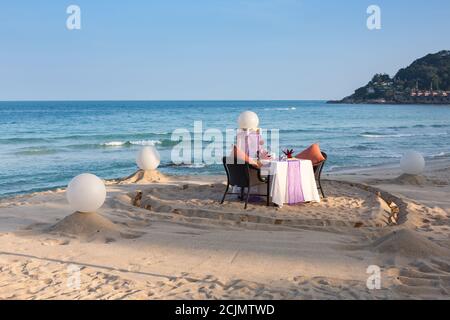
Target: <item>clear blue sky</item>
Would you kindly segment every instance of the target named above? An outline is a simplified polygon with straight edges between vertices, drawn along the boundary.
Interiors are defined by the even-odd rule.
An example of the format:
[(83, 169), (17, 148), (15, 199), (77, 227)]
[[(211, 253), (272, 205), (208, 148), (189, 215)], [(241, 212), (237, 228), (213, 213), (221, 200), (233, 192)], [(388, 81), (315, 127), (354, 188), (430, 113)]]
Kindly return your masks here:
[[(377, 72), (395, 73), (399, 68), (428, 53), (450, 48), (450, 0), (322, 0), (150, 0), (144, 1), (74, 0), (2, 1), (0, 5), (0, 100), (151, 99), (187, 100), (204, 99), (327, 99), (341, 98), (367, 82)], [(366, 26), (366, 8), (372, 4), (378, 4), (382, 10), (382, 30), (370, 32)], [(66, 30), (66, 9), (71, 3), (81, 6), (82, 29), (77, 31)]]

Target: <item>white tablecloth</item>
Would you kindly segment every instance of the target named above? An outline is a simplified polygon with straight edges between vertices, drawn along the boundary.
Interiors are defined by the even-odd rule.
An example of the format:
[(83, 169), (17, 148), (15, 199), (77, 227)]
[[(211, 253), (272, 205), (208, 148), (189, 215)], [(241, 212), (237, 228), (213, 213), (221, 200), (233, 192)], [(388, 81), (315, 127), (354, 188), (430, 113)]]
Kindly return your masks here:
[[(270, 167), (271, 181), (270, 193), (272, 198), (272, 202), (281, 207), (286, 203), (289, 203), (288, 194), (288, 161), (272, 161), (267, 165)], [(300, 160), (300, 186), (303, 193), (304, 202), (320, 202), (320, 198), (315, 180), (312, 162), (309, 160)]]

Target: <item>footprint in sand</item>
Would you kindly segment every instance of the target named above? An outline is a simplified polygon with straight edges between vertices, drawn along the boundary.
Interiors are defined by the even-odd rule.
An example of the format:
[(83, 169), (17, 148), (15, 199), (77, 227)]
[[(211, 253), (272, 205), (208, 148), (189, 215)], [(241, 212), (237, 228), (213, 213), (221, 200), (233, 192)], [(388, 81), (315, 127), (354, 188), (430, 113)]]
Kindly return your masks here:
[(70, 244), (70, 241), (66, 239), (60, 240), (62, 239), (46, 239), (41, 242), (41, 245), (47, 246), (51, 246), (66, 245)]
[(141, 266), (136, 264), (130, 264), (127, 268), (128, 271), (131, 272), (139, 272), (141, 270)]

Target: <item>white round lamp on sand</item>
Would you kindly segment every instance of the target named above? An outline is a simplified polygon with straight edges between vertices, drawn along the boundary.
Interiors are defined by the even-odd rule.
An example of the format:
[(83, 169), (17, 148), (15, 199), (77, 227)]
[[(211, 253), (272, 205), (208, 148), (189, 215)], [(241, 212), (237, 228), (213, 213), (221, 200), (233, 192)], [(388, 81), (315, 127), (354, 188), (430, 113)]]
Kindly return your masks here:
[(259, 120), (258, 115), (254, 112), (250, 111), (246, 111), (241, 113), (238, 119), (239, 128), (242, 129), (257, 129), (259, 126)]
[(73, 178), (69, 184), (66, 193), (67, 200), (73, 209), (79, 212), (94, 212), (102, 206), (106, 198), (106, 188), (104, 182), (96, 176), (88, 173), (84, 173)]
[(160, 155), (156, 148), (153, 146), (147, 146), (143, 148), (139, 151), (139, 152), (136, 159), (136, 162), (138, 166), (141, 170), (156, 170), (160, 163)]
[(425, 162), (424, 157), (419, 153), (414, 151), (410, 151), (406, 153), (405, 153), (401, 159), (400, 166), (403, 173), (413, 175), (420, 175), (424, 170), (425, 166)]

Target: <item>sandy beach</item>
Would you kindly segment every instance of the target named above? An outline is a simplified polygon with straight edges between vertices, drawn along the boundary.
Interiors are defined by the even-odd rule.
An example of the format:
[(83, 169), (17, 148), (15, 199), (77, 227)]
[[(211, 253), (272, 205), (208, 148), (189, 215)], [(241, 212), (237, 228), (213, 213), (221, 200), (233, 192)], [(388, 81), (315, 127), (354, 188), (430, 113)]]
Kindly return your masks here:
[[(231, 197), (222, 206), (218, 203), (225, 187), (225, 176), (174, 177), (155, 173), (140, 174), (121, 180), (107, 181), (107, 201), (98, 213), (72, 213), (65, 197), (65, 190), (50, 191), (4, 199), (0, 203), (0, 299), (313, 299), (448, 299), (450, 290), (450, 162), (441, 160), (429, 163), (422, 177), (402, 176), (396, 165), (348, 171), (327, 175), (324, 185), (328, 197), (321, 202), (279, 208), (265, 207), (263, 202), (250, 204), (245, 212), (242, 203)], [(366, 283), (369, 276), (367, 269), (371, 264), (381, 268), (381, 289), (369, 290)], [(73, 270), (78, 272), (79, 286), (73, 286)]]

